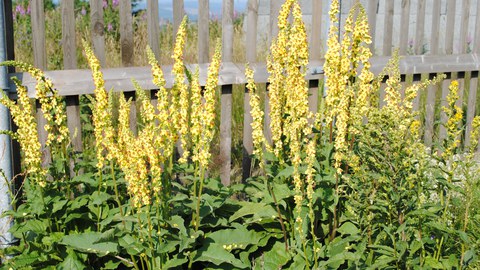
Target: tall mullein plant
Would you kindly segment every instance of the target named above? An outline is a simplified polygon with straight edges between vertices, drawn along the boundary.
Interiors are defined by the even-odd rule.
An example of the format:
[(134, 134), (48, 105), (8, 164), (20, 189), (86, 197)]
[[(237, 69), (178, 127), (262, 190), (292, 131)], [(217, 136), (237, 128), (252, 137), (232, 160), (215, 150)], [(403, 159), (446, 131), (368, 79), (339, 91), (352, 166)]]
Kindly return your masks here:
[[(283, 220), (279, 206), (276, 205), (287, 248), (290, 242), (306, 255), (312, 242), (308, 240), (310, 232), (315, 240), (315, 233), (312, 226), (307, 232), (309, 221), (313, 226), (314, 218), (313, 208), (314, 178), (315, 171), (314, 167), (316, 150), (315, 139), (312, 135), (312, 127), (309, 121), (314, 117), (308, 106), (308, 89), (305, 78), (309, 56), (306, 29), (302, 19), (301, 9), (298, 1), (288, 0), (282, 5), (278, 19), (279, 34), (271, 44), (271, 52), (267, 60), (267, 69), (269, 73), (269, 88), (271, 144), (265, 138), (263, 132), (263, 115), (253, 79), (253, 72), (247, 66), (246, 73), (250, 95), (251, 113), (253, 118), (252, 127), (253, 131), (254, 151), (262, 169), (269, 170), (265, 166), (263, 151), (272, 152), (276, 158), (274, 162), (269, 164), (268, 168), (286, 168), (291, 166), (293, 170), (292, 175), (284, 180), (294, 191), (294, 205), (289, 222), (291, 231), (287, 232)], [(273, 179), (266, 178), (266, 188), (276, 202), (272, 187)], [(309, 214), (302, 211), (306, 207), (310, 209)], [(301, 153), (307, 153), (306, 157)], [(288, 241), (290, 237), (293, 241)]]

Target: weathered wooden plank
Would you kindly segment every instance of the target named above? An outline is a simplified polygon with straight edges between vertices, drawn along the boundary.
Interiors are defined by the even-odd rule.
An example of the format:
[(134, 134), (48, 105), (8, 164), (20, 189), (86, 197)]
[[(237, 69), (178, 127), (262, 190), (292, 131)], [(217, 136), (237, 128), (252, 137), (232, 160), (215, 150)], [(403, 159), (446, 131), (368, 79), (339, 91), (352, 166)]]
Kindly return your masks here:
[[(440, 121), (438, 139), (439, 139), (439, 143), (443, 144), (443, 142), (447, 135), (447, 132), (445, 126), (444, 126), (447, 122), (447, 115), (441, 109), (440, 116)], [(442, 83), (442, 92), (440, 104), (441, 107), (445, 107), (448, 106), (447, 100), (447, 96), (449, 92), (449, 86), (451, 82), (451, 80), (449, 79), (445, 79)]]
[(467, 104), (466, 117), (465, 143), (465, 146), (468, 147), (470, 146), (471, 140), (472, 125), (473, 119), (475, 116), (476, 102), (477, 98), (478, 86), (478, 77), (475, 77), (470, 79), (469, 91)]
[(453, 54), (454, 37), (455, 15), (456, 4), (456, 0), (448, 0), (447, 3), (446, 27), (445, 36), (445, 53), (448, 54)]
[[(221, 106), (221, 117), (220, 140), (220, 157), (221, 163), (220, 174), (221, 180), (224, 185), (230, 185), (231, 154), (231, 143), (232, 139), (231, 130), (232, 122), (231, 124), (232, 112), (232, 90), (233, 86), (230, 84), (222, 85)], [(231, 62), (233, 57), (233, 19), (234, 5), (233, 0), (223, 0), (222, 11), (222, 56), (224, 62)]]
[(321, 51), (322, 42), (321, 39), (322, 17), (322, 1), (312, 1), (312, 24), (310, 40), (310, 58), (313, 60), (320, 60), (322, 56)]
[(409, 37), (409, 30), (410, 12), (411, 0), (402, 0), (402, 4), (401, 5), (402, 9), (401, 14), (400, 35), (399, 50), (400, 55), (406, 55), (409, 44), (408, 35)]
[(62, 39), (63, 55), (63, 59), (64, 69), (77, 69), (76, 48), (75, 20), (74, 11), (74, 0), (64, 0), (61, 2), (62, 24)]
[(394, 2), (392, 1), (385, 1), (385, 5), (384, 24), (384, 29), (383, 50), (383, 56), (390, 56), (392, 52), (392, 48), (393, 42), (392, 44), (393, 36), (393, 22), (394, 6)]
[(269, 44), (277, 37), (279, 29), (278, 28), (278, 16), (282, 5), (284, 1), (280, 0), (270, 0), (270, 29)]
[(47, 139), (47, 133), (44, 127), (48, 124), (41, 109), (41, 106), (39, 101), (37, 99), (36, 104), (36, 116), (37, 124), (38, 138), (41, 145), (42, 157), (42, 167), (45, 168), (51, 163), (51, 159), (52, 159), (50, 151), (45, 147)]
[(472, 48), (472, 52), (477, 54), (480, 53), (480, 12), (480, 1), (477, 1), (476, 11), (477, 17), (476, 15), (475, 28), (474, 26), (475, 32), (474, 43)]
[(177, 31), (185, 15), (184, 2), (184, 0), (172, 0), (173, 4), (173, 30), (174, 39), (175, 39)]
[(244, 98), (244, 109), (243, 132), (243, 157), (242, 166), (243, 170), (242, 179), (244, 180), (250, 177), (251, 171), (251, 160), (250, 156), (252, 155), (253, 151), (253, 140), (252, 136), (253, 130), (251, 125), (253, 121), (253, 118), (251, 114), (250, 98), (250, 94), (247, 89), (245, 89)]
[(440, 27), (441, 5), (441, 1), (433, 1), (432, 18), (430, 42), (430, 54), (434, 55), (438, 54), (439, 48), (439, 31)]
[(376, 43), (375, 39), (376, 35), (376, 22), (379, 0), (369, 0), (368, 3), (368, 8), (367, 12), (370, 30), (371, 38), (372, 36), (372, 41), (370, 45), (370, 49), (375, 56)]
[(462, 13), (460, 31), (459, 43), (458, 48), (460, 49), (459, 53), (467, 53), (468, 43), (467, 37), (469, 29), (469, 21), (470, 15), (471, 1), (469, 0), (463, 0), (462, 5)]
[(231, 159), (231, 148), (232, 136), (231, 132), (232, 122), (232, 93), (233, 85), (223, 85), (221, 88), (221, 101), (220, 138), (220, 175), (221, 181), (223, 185), (230, 185)]
[(222, 11), (222, 50), (223, 48), (222, 54), (224, 62), (231, 62), (233, 57), (233, 32), (234, 34), (233, 26), (234, 0), (223, 0)]
[(45, 23), (44, 4), (44, 0), (38, 0), (34, 1), (31, 1), (31, 17), (32, 35), (33, 43), (34, 65), (37, 67), (44, 70), (47, 68), (47, 63), (45, 41)]
[(256, 62), (257, 54), (257, 32), (258, 10), (258, 0), (248, 0), (247, 20), (247, 24), (246, 41), (245, 47), (246, 51), (246, 59), (247, 63), (252, 63)]
[(209, 0), (199, 0), (199, 6), (198, 10), (199, 14), (198, 21), (198, 63), (202, 64), (209, 62), (209, 39), (210, 41), (209, 32)]
[(128, 92), (124, 92), (125, 99), (128, 101), (129, 100), (131, 100), (130, 111), (129, 124), (130, 128), (135, 135), (137, 134), (137, 113), (136, 100), (136, 96), (134, 91), (130, 91)]
[(71, 138), (71, 140), (74, 151), (79, 152), (83, 150), (81, 134), (81, 124), (80, 117), (79, 95), (73, 96), (67, 96), (65, 100), (66, 100), (67, 123)]
[(270, 109), (269, 90), (269, 85), (267, 82), (266, 87), (264, 102), (264, 116), (265, 114), (264, 121), (264, 136), (266, 140), (267, 143), (272, 144), (272, 134), (270, 125), (271, 125)]
[(101, 66), (105, 66), (106, 64), (105, 45), (104, 28), (103, 10), (102, 0), (90, 0), (91, 20), (91, 28), (92, 42), (93, 50), (101, 65)]
[(434, 130), (434, 119), (435, 107), (436, 95), (436, 91), (439, 87), (436, 85), (432, 85), (427, 88), (426, 106), (425, 109), (425, 114), (424, 137), (424, 142), (427, 147), (432, 147)]
[[(44, 4), (44, 0), (40, 0), (36, 1), (31, 1), (31, 15), (32, 33), (33, 43), (34, 65), (39, 68), (45, 70), (47, 69), (47, 65), (45, 41), (45, 25)], [(41, 145), (42, 157), (42, 167), (46, 168), (51, 161), (51, 154), (46, 145), (47, 137), (47, 133), (44, 128), (47, 122), (41, 109), (39, 102), (37, 101), (36, 111), (37, 129), (38, 133), (39, 141)]]
[[(309, 91), (309, 95), (308, 102), (310, 111), (315, 115), (318, 111), (318, 107), (319, 89), (319, 80), (309, 80), (308, 83)], [(310, 121), (310, 124), (313, 124), (313, 121)], [(314, 119), (310, 119), (308, 120), (312, 120)]]
[[(480, 69), (480, 57), (476, 54), (464, 54), (460, 55), (414, 55), (402, 57), (399, 62), (400, 74), (444, 73), (457, 72), (476, 71)], [(141, 87), (145, 89), (154, 89), (158, 88), (152, 82), (150, 67), (124, 67), (122, 68), (114, 68), (102, 69), (107, 89), (113, 88), (116, 91), (134, 91), (135, 89), (131, 81), (132, 78), (138, 81)], [(55, 71), (47, 71), (46, 76), (52, 80), (56, 88), (62, 96), (86, 94), (92, 94), (94, 89), (90, 70), (59, 70)], [(236, 64), (229, 62), (223, 62), (219, 75), (219, 85), (236, 84), (242, 84), (246, 83), (243, 64)], [(250, 65), (255, 72), (254, 78), (257, 83), (267, 83), (269, 74), (264, 63), (255, 63)], [(28, 73), (14, 73), (9, 76), (17, 76), (28, 89), (30, 97), (34, 97), (35, 80)], [(320, 61), (312, 61), (307, 68), (306, 79), (318, 79), (319, 71), (321, 72), (324, 63), (324, 59)], [(374, 74), (378, 74), (385, 66), (390, 57), (382, 57), (378, 56), (371, 58), (371, 70)], [(166, 87), (172, 87), (173, 79), (171, 72), (171, 66), (162, 66), (166, 82)], [(208, 64), (199, 65), (200, 79), (200, 84), (205, 85), (208, 68)], [(188, 65), (189, 70), (194, 70), (197, 65)], [(12, 89), (15, 89), (15, 85), (11, 84)]]
[(160, 52), (159, 33), (160, 33), (159, 26), (159, 17), (158, 12), (159, 8), (158, 4), (158, 0), (147, 0), (147, 8), (146, 12), (147, 16), (147, 24), (148, 40), (148, 44), (152, 50), (157, 60), (160, 60)]
[(425, 17), (425, 8), (426, 10), (425, 4), (426, 6), (425, 0), (418, 0), (417, 3), (416, 29), (415, 34), (414, 46), (414, 50), (415, 54), (419, 55), (424, 53), (424, 39)]
[(119, 5), (120, 27), (120, 41), (122, 61), (122, 65), (127, 67), (134, 65), (134, 53), (133, 30), (132, 19), (131, 4), (131, 0), (122, 0)]

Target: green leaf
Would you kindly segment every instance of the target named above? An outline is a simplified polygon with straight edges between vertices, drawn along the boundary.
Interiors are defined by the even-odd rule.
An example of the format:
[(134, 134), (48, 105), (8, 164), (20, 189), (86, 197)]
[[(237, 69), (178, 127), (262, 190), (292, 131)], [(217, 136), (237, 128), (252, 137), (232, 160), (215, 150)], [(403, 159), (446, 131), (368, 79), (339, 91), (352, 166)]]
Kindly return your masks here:
[(242, 208), (237, 211), (230, 217), (229, 221), (231, 222), (239, 218), (249, 215), (255, 215), (261, 218), (262, 217), (267, 217), (271, 218), (273, 216), (277, 216), (277, 213), (274, 208), (270, 205), (266, 205), (262, 203), (246, 202), (241, 202)]
[(287, 166), (287, 167), (279, 172), (275, 177), (275, 179), (283, 179), (288, 178), (292, 176), (294, 172), (294, 166)]
[(219, 230), (212, 233), (206, 236), (205, 241), (208, 242), (212, 242), (221, 245), (232, 245), (236, 248), (243, 249), (247, 247), (247, 245), (257, 245), (263, 237), (265, 233), (256, 232), (252, 230), (247, 230), (245, 226), (238, 226), (238, 228), (233, 229), (229, 229)]
[(339, 231), (342, 235), (347, 234), (353, 235), (357, 235), (359, 232), (358, 228), (352, 223), (350, 222), (346, 222), (339, 228), (338, 229), (338, 233)]
[(443, 269), (443, 267), (442, 263), (441, 263), (435, 259), (429, 256), (425, 258), (424, 265), (426, 267), (430, 267), (434, 269)]
[(95, 243), (103, 235), (99, 232), (88, 232), (84, 233), (64, 236), (60, 243), (67, 246), (80, 251), (90, 253), (96, 253), (102, 255), (106, 255), (110, 253), (116, 253), (118, 249), (118, 244), (115, 242), (107, 242)]
[[(207, 245), (203, 245), (197, 252), (193, 260), (195, 262), (199, 261), (210, 262), (216, 265), (219, 265), (223, 263), (228, 263), (234, 266), (234, 267), (242, 269), (247, 267), (243, 262), (238, 259), (231, 253), (225, 249), (222, 245), (215, 243), (208, 243)], [(266, 269), (272, 269), (271, 267)]]
[(68, 200), (61, 200), (57, 201), (53, 204), (52, 213), (55, 213), (60, 210), (67, 204)]
[(277, 241), (274, 245), (271, 250), (265, 253), (263, 257), (264, 269), (281, 269), (289, 262), (291, 258), (290, 254), (286, 251), (284, 243), (280, 242)]
[(58, 267), (59, 270), (82, 270), (86, 268), (86, 267), (78, 258), (76, 254), (73, 250), (69, 249), (68, 250), (68, 255), (65, 259)]

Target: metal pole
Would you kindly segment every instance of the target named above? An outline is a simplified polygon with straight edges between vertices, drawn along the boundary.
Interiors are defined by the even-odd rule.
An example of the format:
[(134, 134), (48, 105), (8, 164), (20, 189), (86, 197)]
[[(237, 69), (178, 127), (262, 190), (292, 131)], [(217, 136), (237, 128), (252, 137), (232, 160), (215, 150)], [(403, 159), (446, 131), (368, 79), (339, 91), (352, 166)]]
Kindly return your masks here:
[[(4, 212), (12, 209), (10, 194), (10, 190), (12, 177), (12, 161), (11, 140), (9, 136), (2, 134), (0, 138), (0, 213), (4, 213)], [(5, 14), (5, 0), (0, 0), (0, 62), (3, 62), (7, 60), (7, 50)], [(12, 219), (9, 217), (4, 217), (0, 219), (0, 248), (8, 247), (12, 242), (13, 238), (10, 232), (8, 232), (12, 224)], [(4, 106), (0, 104), (0, 130), (11, 130), (10, 121), (10, 115), (8, 109)], [(7, 67), (1, 65), (0, 70), (0, 86), (4, 93), (8, 95), (9, 89)]]

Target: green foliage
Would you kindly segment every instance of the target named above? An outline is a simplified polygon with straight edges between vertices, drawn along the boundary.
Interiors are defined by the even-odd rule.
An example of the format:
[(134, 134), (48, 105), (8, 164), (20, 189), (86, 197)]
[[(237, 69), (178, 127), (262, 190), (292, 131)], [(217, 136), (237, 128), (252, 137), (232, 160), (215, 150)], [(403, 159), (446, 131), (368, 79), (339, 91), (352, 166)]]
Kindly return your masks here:
[[(429, 150), (420, 141), (416, 114), (410, 110), (411, 97), (394, 99), (401, 89), (398, 85), (391, 88), (389, 104), (381, 108), (371, 106), (363, 116), (349, 122), (345, 158), (337, 166), (335, 140), (340, 135), (335, 127), (327, 125), (324, 115), (319, 115), (313, 133), (305, 136), (316, 143), (311, 164), (306, 151), (302, 151), (298, 169), (287, 156), (281, 161), (266, 148), (264, 168), (243, 183), (225, 187), (216, 176), (205, 177), (193, 163), (179, 164), (174, 159), (162, 169), (162, 188), (153, 204), (135, 207), (128, 193), (124, 174), (114, 162), (100, 170), (96, 166), (90, 103), (86, 101), (81, 104), (85, 152), (75, 155), (69, 145), (53, 144), (53, 162), (49, 165), (47, 186), (39, 187), (28, 173), (24, 175), (22, 190), (14, 190), (16, 210), (4, 213), (15, 221), (11, 231), (19, 243), (1, 251), (0, 256), (5, 260), (0, 269), (465, 269), (479, 268), (480, 222), (480, 166), (472, 152), (464, 154), (455, 143), (458, 132), (464, 129), (454, 121), (450, 123), (449, 135), (437, 148)], [(310, 199), (308, 192), (300, 193), (304, 200), (298, 205), (294, 177), (308, 178), (309, 166), (313, 167), (314, 189)], [(449, 119), (458, 118), (454, 99), (445, 110)], [(384, 73), (395, 79), (397, 69), (392, 63)], [(371, 85), (379, 91), (378, 77)], [(284, 152), (290, 151), (288, 142), (284, 141)], [(350, 80), (356, 81), (355, 69)], [(300, 149), (305, 150), (305, 138)], [(138, 99), (139, 103), (150, 100)]]

